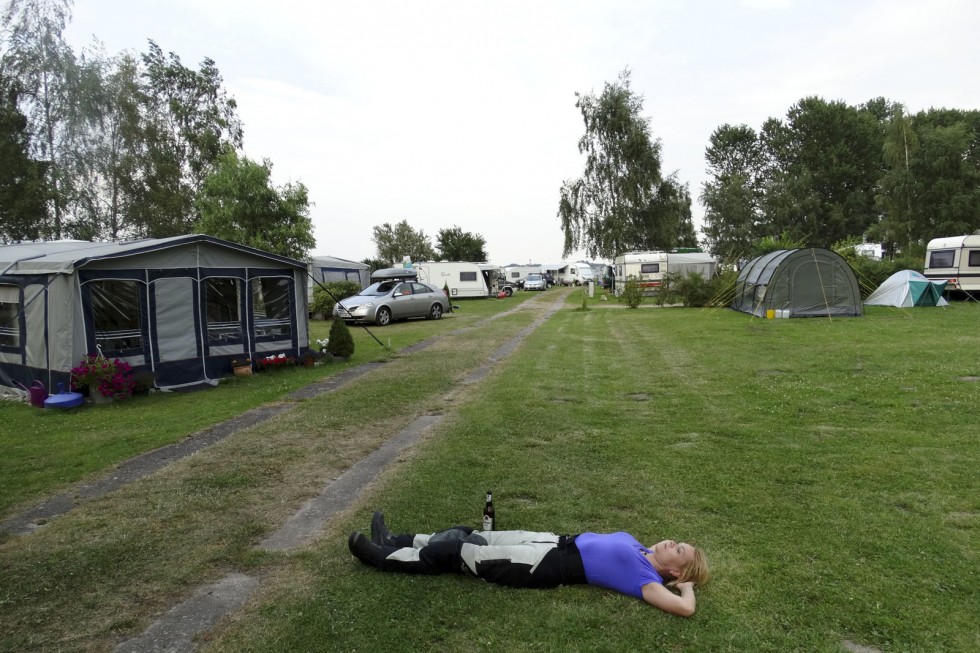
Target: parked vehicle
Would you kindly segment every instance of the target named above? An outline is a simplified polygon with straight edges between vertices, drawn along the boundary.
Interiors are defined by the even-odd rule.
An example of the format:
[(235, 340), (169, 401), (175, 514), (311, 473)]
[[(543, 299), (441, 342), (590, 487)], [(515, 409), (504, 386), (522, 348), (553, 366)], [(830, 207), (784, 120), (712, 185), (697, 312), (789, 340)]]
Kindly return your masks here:
[(592, 266), (584, 261), (569, 264), (569, 275), (572, 280), (572, 285), (587, 285), (591, 281), (595, 281), (595, 275)]
[(333, 313), (346, 321), (371, 323), (384, 327), (394, 320), (401, 320), (413, 318), (440, 319), (450, 308), (449, 301), (443, 291), (431, 285), (417, 281), (388, 280), (373, 284), (356, 296), (343, 299), (335, 305)]
[(648, 251), (646, 252), (631, 252), (618, 256), (614, 261), (614, 293), (620, 296), (629, 277), (636, 277), (644, 293), (657, 293), (662, 283), (663, 275), (669, 272), (684, 275), (694, 272), (700, 273), (704, 278), (709, 279), (715, 274), (716, 262), (709, 254), (695, 251), (675, 252)]
[(524, 283), (524, 291), (539, 290), (547, 290), (547, 283), (543, 275), (538, 273), (534, 273), (527, 276)]
[(947, 280), (947, 289), (980, 294), (980, 234), (932, 239), (928, 242), (923, 276), (931, 280)]
[(512, 265), (502, 268), (507, 282), (519, 288), (523, 288), (524, 281), (529, 273), (541, 273), (541, 265), (530, 265), (524, 266)]

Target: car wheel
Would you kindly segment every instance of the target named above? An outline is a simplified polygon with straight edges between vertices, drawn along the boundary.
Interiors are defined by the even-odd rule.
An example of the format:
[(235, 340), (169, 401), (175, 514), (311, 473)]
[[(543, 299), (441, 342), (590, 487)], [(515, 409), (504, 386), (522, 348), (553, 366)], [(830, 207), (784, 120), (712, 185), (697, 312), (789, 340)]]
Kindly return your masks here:
[(513, 295), (513, 291), (512, 288), (508, 287), (504, 289), (504, 292), (507, 297), (511, 297)]
[(440, 320), (444, 312), (440, 303), (436, 303), (432, 305), (429, 313), (428, 318), (434, 320)]
[(390, 310), (386, 307), (380, 307), (376, 313), (375, 322), (377, 326), (384, 326), (388, 325), (391, 321), (391, 314)]

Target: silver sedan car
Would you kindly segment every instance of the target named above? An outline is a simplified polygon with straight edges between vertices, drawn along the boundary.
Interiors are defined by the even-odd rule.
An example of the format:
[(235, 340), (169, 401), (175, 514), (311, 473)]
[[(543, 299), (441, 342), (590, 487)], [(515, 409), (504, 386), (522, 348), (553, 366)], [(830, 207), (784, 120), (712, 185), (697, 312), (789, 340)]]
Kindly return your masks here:
[(442, 291), (428, 284), (416, 281), (398, 280), (388, 280), (376, 283), (364, 289), (356, 296), (345, 298), (335, 305), (333, 314), (347, 321), (372, 323), (378, 326), (384, 326), (395, 320), (414, 318), (439, 319), (450, 309), (448, 298)]
[(547, 290), (547, 283), (544, 277), (541, 274), (533, 273), (527, 276), (524, 283), (524, 291), (537, 290)]

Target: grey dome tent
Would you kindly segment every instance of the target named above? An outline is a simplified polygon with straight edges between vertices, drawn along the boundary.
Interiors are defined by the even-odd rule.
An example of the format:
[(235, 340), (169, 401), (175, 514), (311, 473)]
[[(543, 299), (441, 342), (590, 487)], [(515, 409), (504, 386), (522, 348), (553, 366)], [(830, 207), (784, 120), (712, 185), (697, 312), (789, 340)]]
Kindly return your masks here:
[(844, 259), (832, 251), (821, 248), (804, 248), (773, 251), (752, 260), (741, 269), (735, 285), (736, 294), (730, 308), (758, 316), (765, 317), (767, 310), (784, 311), (787, 317), (818, 317), (861, 316), (863, 311), (858, 284), (852, 269)]
[(947, 280), (930, 280), (920, 273), (912, 270), (901, 270), (891, 275), (864, 301), (865, 305), (875, 305), (901, 307), (945, 306), (949, 303), (942, 296), (947, 284)]
[(54, 241), (0, 246), (0, 391), (17, 390), (18, 383), (28, 386), (39, 380), (50, 390), (61, 382), (68, 386), (71, 370), (87, 354), (98, 353), (130, 363), (136, 371), (152, 371), (158, 388), (214, 382), (217, 378), (231, 374), (231, 359), (281, 353), (298, 357), (308, 349), (306, 263), (205, 235), (117, 242)]

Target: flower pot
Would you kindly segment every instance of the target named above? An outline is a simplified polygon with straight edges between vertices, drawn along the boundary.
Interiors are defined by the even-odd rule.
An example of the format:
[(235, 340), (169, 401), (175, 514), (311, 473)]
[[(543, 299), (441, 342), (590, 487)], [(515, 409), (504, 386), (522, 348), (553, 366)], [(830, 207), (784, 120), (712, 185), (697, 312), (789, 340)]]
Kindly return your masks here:
[(239, 366), (233, 368), (234, 375), (240, 377), (246, 377), (252, 375), (253, 371), (251, 366)]
[(93, 404), (104, 404), (111, 403), (115, 400), (112, 396), (108, 397), (104, 395), (97, 389), (90, 392), (90, 397)]

